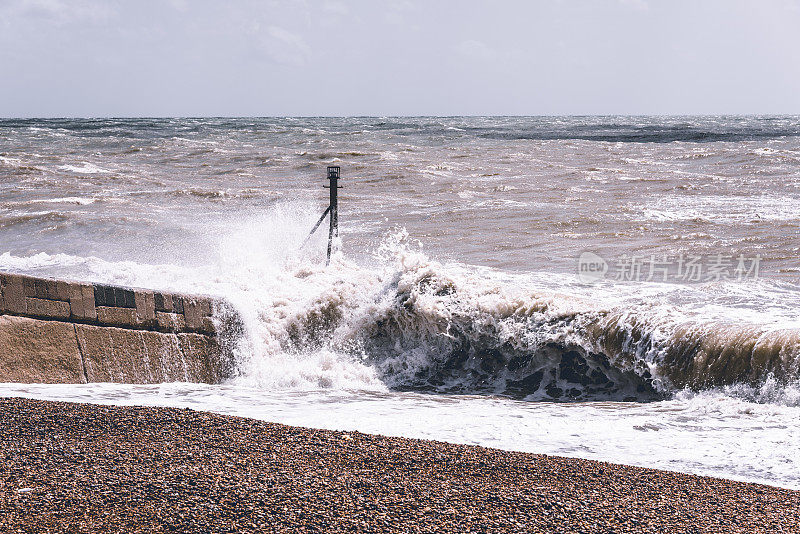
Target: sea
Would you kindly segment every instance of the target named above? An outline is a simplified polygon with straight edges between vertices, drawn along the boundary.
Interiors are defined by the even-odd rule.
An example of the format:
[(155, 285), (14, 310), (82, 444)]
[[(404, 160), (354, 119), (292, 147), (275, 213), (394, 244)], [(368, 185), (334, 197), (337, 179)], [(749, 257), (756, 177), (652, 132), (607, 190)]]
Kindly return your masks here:
[[(0, 271), (210, 295), (227, 300), (240, 319), (232, 376), (222, 384), (0, 384), (0, 395), (118, 405), (178, 406), (301, 426), (403, 436), (621, 463), (800, 489), (800, 117), (792, 116), (590, 117), (451, 117), (0, 119)], [(328, 204), (327, 166), (340, 166), (339, 233), (326, 266), (327, 225), (306, 239)]]

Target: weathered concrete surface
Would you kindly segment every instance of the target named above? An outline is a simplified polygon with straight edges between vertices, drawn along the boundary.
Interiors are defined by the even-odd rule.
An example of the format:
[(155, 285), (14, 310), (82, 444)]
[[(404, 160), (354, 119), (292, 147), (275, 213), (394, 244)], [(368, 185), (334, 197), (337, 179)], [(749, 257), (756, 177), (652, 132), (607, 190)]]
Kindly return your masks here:
[(206, 297), (165, 293), (148, 290), (45, 279), (0, 272), (0, 382), (37, 382), (60, 383), (97, 382), (154, 383), (177, 381), (216, 383), (227, 377), (231, 370), (230, 350), (220, 348), (231, 343), (228, 339), (220, 344), (214, 315), (215, 307), (226, 306), (223, 302)]
[(14, 316), (0, 316), (0, 382), (86, 383), (82, 360), (75, 333), (75, 327), (71, 324), (62, 322), (46, 321)]
[(231, 353), (225, 350), (223, 345), (218, 338), (194, 333), (182, 333), (177, 335), (181, 350), (184, 355), (202, 355), (202, 357), (192, 358), (185, 358), (185, 362), (188, 368), (189, 376), (194, 378), (189, 381), (207, 383), (219, 383), (232, 375), (233, 365)]
[(70, 323), (11, 316), (0, 316), (0, 382), (53, 383), (115, 382), (120, 383), (158, 383), (179, 381), (213, 383), (221, 382), (228, 374), (230, 367), (215, 337), (193, 333), (169, 333)]
[[(216, 383), (224, 379), (218, 371), (220, 362), (219, 347), (213, 338), (197, 334), (167, 334), (156, 332), (84, 325), (76, 325), (77, 340), (85, 362), (88, 382), (157, 383), (178, 381)], [(195, 337), (192, 343), (185, 341), (185, 336)]]

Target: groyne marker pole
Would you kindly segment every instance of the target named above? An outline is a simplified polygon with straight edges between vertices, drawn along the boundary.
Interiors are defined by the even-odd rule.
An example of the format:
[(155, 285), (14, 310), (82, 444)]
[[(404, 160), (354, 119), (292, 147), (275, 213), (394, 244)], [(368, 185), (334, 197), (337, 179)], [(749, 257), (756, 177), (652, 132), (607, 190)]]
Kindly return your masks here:
[(326, 216), (330, 215), (330, 221), (327, 251), (326, 267), (329, 264), (332, 251), (334, 238), (338, 238), (338, 189), (342, 187), (338, 185), (338, 180), (340, 176), (340, 166), (327, 166), (327, 177), (330, 182), (325, 188), (330, 188), (330, 196), (329, 205), (312, 229), (308, 236), (301, 246), (301, 248), (307, 243), (310, 238), (323, 222)]
[(340, 166), (327, 166), (327, 177), (330, 183), (325, 187), (329, 188), (330, 194), (329, 208), (330, 214), (330, 221), (327, 251), (327, 256), (326, 265), (329, 265), (332, 249), (333, 238), (338, 238), (338, 188), (342, 187), (338, 185), (338, 180), (340, 176)]

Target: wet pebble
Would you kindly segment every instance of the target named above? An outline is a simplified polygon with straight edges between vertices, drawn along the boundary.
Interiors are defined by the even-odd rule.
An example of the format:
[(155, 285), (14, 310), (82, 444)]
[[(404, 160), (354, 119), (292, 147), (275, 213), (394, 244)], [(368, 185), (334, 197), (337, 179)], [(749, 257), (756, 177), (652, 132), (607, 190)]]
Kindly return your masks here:
[(552, 457), (428, 441), (298, 428), (241, 418), (172, 408), (110, 407), (19, 399), (0, 399), (0, 532), (436, 532), (664, 533), (800, 532), (800, 492), (752, 484), (582, 460)]

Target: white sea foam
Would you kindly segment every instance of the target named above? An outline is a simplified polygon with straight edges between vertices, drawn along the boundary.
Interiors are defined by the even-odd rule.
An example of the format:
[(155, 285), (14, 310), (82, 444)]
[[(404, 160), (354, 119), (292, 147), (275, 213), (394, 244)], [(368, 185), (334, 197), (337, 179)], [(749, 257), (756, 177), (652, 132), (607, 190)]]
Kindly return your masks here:
[(100, 167), (92, 163), (88, 162), (82, 162), (81, 164), (77, 165), (68, 164), (59, 166), (59, 169), (70, 172), (74, 173), (85, 174), (95, 174), (111, 172), (108, 170)]
[(47, 198), (43, 199), (34, 199), (16, 202), (11, 202), (6, 205), (45, 204), (64, 204), (87, 205), (93, 204), (98, 199), (94, 198), (80, 197), (70, 196), (72, 197)]
[(472, 199), (478, 196), (482, 195), (482, 193), (478, 191), (472, 190), (462, 190), (457, 193), (457, 196), (462, 199)]
[[(282, 203), (263, 215), (244, 220), (220, 237), (219, 263), (191, 266), (108, 261), (100, 258), (41, 253), (28, 257), (0, 254), (0, 269), (62, 276), (100, 282), (221, 296), (231, 302), (243, 319), (247, 334), (237, 356), (240, 384), (272, 390), (320, 388), (377, 390), (388, 386), (443, 387), (448, 390), (502, 392), (510, 388), (532, 398), (549, 398), (557, 391), (578, 391), (570, 395), (617, 399), (637, 395), (638, 374), (646, 372), (656, 379), (656, 392), (669, 392), (672, 369), (660, 367), (663, 352), (681, 341), (677, 336), (685, 328), (727, 335), (724, 325), (742, 325), (750, 319), (756, 336), (798, 327), (794, 301), (782, 295), (783, 309), (776, 309), (775, 284), (764, 280), (747, 284), (682, 286), (667, 284), (581, 284), (575, 276), (540, 273), (513, 275), (496, 270), (435, 262), (410, 244), (405, 232), (392, 235), (380, 249), (380, 260), (373, 268), (360, 265), (338, 253), (329, 268), (323, 267), (318, 254), (325, 236), (319, 236), (305, 250), (299, 247), (312, 223), (309, 206)], [(566, 381), (558, 369), (559, 355), (546, 347), (557, 344), (560, 350), (601, 351), (596, 329), (636, 337), (643, 328), (651, 343), (645, 352), (631, 352), (639, 363), (615, 368), (596, 362)], [(752, 292), (755, 284), (772, 318), (759, 320), (757, 301), (743, 309), (730, 305), (741, 291)], [(596, 369), (617, 385), (594, 389), (575, 376)], [(480, 369), (483, 353), (503, 354), (493, 370)], [(501, 358), (528, 362), (517, 371), (510, 372)], [(454, 363), (453, 355), (465, 350), (476, 355), (466, 362)], [(534, 384), (512, 385), (540, 371), (546, 373)]]
[(22, 163), (21, 159), (8, 157), (0, 156), (0, 164), (13, 166), (17, 166), (21, 164)]
[(763, 197), (705, 196), (690, 197), (677, 196), (673, 197), (662, 197), (649, 202), (643, 210), (636, 212), (635, 218), (657, 221), (680, 221), (687, 220), (717, 223), (744, 223), (762, 220), (775, 221), (790, 221), (800, 219), (800, 198), (761, 196)]

